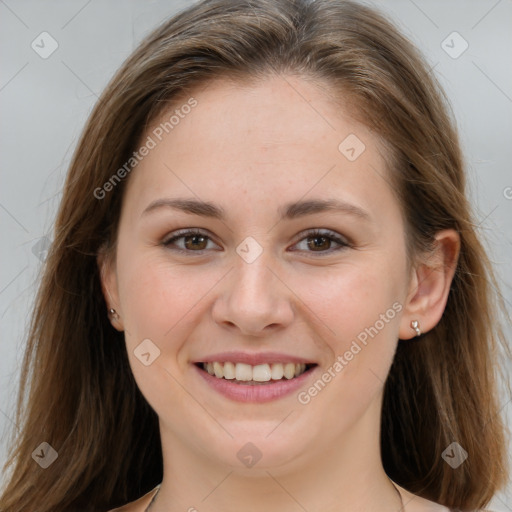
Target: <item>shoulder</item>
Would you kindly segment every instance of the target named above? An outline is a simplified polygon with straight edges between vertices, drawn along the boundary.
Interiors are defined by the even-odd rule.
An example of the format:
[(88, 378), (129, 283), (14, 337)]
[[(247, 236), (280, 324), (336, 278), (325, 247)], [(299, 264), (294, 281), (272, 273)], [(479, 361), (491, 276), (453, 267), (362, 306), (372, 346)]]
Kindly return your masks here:
[(404, 488), (395, 483), (399, 490), (402, 495), (404, 505), (406, 509), (412, 512), (451, 512), (450, 509), (440, 504), (426, 499), (412, 493), (408, 491)]
[(150, 503), (155, 494), (157, 493), (159, 486), (157, 486), (151, 491), (146, 494), (140, 498), (127, 504), (123, 506), (118, 508), (112, 509), (107, 512), (144, 512), (146, 508)]
[[(402, 487), (395, 483), (402, 495), (405, 507), (408, 511), (415, 512), (459, 512), (454, 509), (450, 509), (442, 505), (413, 494)], [(495, 512), (487, 509), (483, 509), (474, 512)]]

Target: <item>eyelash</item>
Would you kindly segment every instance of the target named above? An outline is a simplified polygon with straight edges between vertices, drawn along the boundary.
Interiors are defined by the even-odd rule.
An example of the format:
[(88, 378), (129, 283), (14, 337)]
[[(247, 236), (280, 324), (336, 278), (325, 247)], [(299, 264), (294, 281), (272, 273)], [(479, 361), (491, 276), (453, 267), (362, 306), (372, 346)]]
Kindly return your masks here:
[[(321, 237), (335, 242), (340, 245), (337, 248), (324, 251), (305, 251), (314, 254), (330, 254), (353, 246), (345, 239), (339, 236), (331, 230), (312, 229), (304, 233), (304, 235), (295, 245), (309, 238)], [(177, 240), (191, 236), (201, 236), (207, 238), (208, 241), (212, 241), (210, 236), (203, 231), (191, 229), (179, 231), (170, 238), (163, 241), (162, 245), (174, 251), (182, 253), (196, 253), (197, 255), (201, 255), (208, 249), (198, 250), (191, 250), (173, 247), (170, 246)]]

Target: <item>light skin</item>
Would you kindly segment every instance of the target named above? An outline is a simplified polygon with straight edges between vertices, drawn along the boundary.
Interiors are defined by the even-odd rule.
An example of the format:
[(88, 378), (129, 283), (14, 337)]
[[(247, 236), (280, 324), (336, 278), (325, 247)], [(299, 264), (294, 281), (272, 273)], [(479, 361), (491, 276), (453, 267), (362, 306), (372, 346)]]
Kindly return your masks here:
[[(381, 466), (379, 432), (383, 388), (398, 341), (414, 338), (411, 320), (418, 320), (424, 333), (436, 326), (445, 307), (459, 246), (458, 234), (449, 230), (438, 233), (435, 252), (409, 268), (406, 255), (404, 223), (399, 204), (388, 181), (384, 147), (375, 134), (349, 117), (319, 86), (298, 77), (283, 76), (243, 85), (220, 79), (192, 92), (199, 104), (133, 170), (124, 196), (115, 257), (98, 257), (105, 298), (119, 316), (111, 320), (115, 328), (124, 331), (131, 368), (141, 392), (159, 416), (165, 475), (151, 512), (178, 511), (277, 511), (281, 512), (398, 511), (401, 499)], [(262, 404), (236, 402), (211, 389), (197, 374), (192, 362), (214, 353), (235, 350), (247, 352), (277, 351), (304, 357), (317, 363), (316, 379), (368, 328), (397, 303), (401, 309), (389, 320), (308, 404), (300, 404), (296, 393)], [(225, 211), (222, 220), (162, 206), (143, 213), (152, 202), (163, 199), (186, 198), (214, 203)], [(289, 219), (279, 217), (290, 202), (333, 199), (352, 205), (351, 209), (322, 211)], [(367, 147), (355, 161), (349, 161), (337, 147), (350, 134), (355, 134)], [(142, 365), (133, 350), (146, 338), (160, 349), (160, 356), (149, 366)], [(406, 511), (446, 510), (400, 489)], [(249, 264), (235, 250), (249, 235), (258, 242), (263, 252)], [(250, 441), (262, 455), (257, 464), (248, 469), (236, 455)], [(185, 228), (198, 228), (208, 239), (180, 239), (167, 247), (162, 243)], [(348, 247), (322, 238), (327, 230), (347, 241)], [(147, 499), (130, 504), (125, 510), (144, 511)], [(323, 232), (316, 239), (306, 232), (315, 228)], [(306, 390), (317, 380), (311, 378), (302, 390)]]

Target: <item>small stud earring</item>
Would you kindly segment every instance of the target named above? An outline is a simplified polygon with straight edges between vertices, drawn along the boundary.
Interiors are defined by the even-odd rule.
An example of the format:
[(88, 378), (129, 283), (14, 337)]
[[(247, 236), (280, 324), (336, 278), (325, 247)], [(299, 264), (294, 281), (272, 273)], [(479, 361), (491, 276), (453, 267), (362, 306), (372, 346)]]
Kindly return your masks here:
[(109, 314), (116, 320), (120, 319), (119, 318), (119, 316), (115, 309), (111, 308), (109, 310)]
[(411, 324), (411, 328), (415, 330), (416, 334), (417, 337), (421, 335), (421, 331), (419, 327), (419, 322), (416, 320), (412, 320), (410, 326)]

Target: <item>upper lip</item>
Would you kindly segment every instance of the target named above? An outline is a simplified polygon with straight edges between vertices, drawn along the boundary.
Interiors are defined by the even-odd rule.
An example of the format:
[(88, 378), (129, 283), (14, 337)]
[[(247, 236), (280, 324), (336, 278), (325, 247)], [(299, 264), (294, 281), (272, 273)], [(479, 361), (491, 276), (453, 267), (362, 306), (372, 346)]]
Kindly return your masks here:
[(254, 353), (231, 351), (208, 355), (194, 363), (222, 362), (245, 363), (253, 366), (261, 364), (280, 363), (295, 363), (316, 364), (314, 361), (304, 358), (282, 353), (274, 352)]

